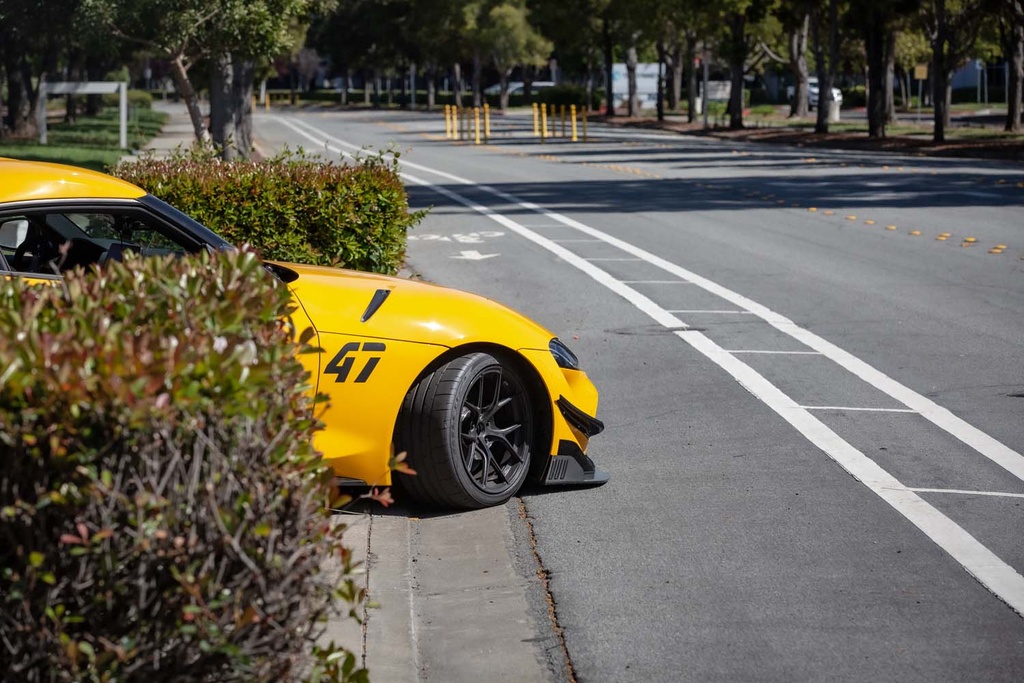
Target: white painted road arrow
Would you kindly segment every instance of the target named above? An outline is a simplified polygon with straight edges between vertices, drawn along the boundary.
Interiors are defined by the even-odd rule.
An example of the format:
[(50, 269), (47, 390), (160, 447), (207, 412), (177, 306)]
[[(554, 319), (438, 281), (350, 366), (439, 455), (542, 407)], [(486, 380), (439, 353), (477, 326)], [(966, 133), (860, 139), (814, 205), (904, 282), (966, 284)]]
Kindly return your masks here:
[(475, 261), (482, 260), (498, 256), (500, 254), (482, 254), (478, 251), (474, 250), (463, 251), (457, 256), (452, 256), (451, 258), (466, 260), (471, 260)]

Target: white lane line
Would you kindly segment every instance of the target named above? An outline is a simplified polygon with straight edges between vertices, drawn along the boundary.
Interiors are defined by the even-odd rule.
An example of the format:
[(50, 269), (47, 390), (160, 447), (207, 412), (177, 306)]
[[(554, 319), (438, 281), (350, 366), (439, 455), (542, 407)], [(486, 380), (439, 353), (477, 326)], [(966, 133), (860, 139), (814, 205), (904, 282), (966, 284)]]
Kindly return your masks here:
[(750, 312), (741, 310), (709, 310), (691, 309), (687, 310), (673, 309), (668, 312), (676, 314), (727, 314), (750, 315)]
[(1024, 499), (1024, 494), (1019, 493), (995, 492), (968, 490), (947, 489), (927, 488), (915, 488), (908, 489), (916, 493), (956, 494), (961, 495), (970, 495), (998, 497), (1019, 498)]
[(820, 352), (814, 351), (790, 350), (727, 350), (728, 353), (737, 354), (752, 354), (775, 355), (821, 355)]
[[(699, 331), (691, 330), (680, 320), (648, 298), (576, 254), (489, 208), (478, 204), (448, 189), (403, 172), (402, 176), (411, 182), (427, 187), (483, 215), (553, 253), (631, 303), (658, 323), (673, 330), (676, 335), (729, 373), (740, 385), (771, 408), (811, 442), (916, 526), (957, 561), (974, 577), (1018, 613), (1024, 615), (1024, 576), (998, 557), (965, 530), (895, 478), (837, 434), (761, 375)], [(741, 300), (745, 309), (755, 311), (779, 329), (796, 325), (764, 307), (703, 278), (648, 254), (652, 262), (657, 261), (689, 274), (694, 282), (709, 290), (714, 289), (728, 294), (731, 300)], [(458, 178), (459, 183), (483, 189), (523, 208), (539, 211), (553, 217), (559, 215), (527, 202), (519, 202), (505, 193)], [(315, 136), (276, 116), (283, 124), (307, 138), (319, 143)], [(607, 240), (627, 245), (629, 253), (647, 253), (608, 235)], [(568, 217), (561, 217), (585, 230), (604, 235)], [(351, 148), (356, 146), (332, 138), (314, 128), (317, 133)], [(405, 163), (432, 174), (431, 168)]]
[[(600, 243), (601, 240), (590, 238), (585, 239), (553, 239), (554, 242), (559, 243)], [(531, 227), (528, 225), (524, 224), (525, 227)]]
[(897, 413), (916, 414), (915, 410), (903, 408), (884, 408), (862, 407), (826, 406), (800, 406), (802, 409), (810, 411), (849, 411), (872, 412), (882, 412)]
[(591, 262), (641, 262), (642, 260), (638, 258), (634, 257), (625, 258), (603, 257), (597, 257), (591, 258), (584, 259)]
[(682, 280), (623, 280), (623, 284), (656, 284), (660, 285), (665, 284), (691, 284), (693, 283)]

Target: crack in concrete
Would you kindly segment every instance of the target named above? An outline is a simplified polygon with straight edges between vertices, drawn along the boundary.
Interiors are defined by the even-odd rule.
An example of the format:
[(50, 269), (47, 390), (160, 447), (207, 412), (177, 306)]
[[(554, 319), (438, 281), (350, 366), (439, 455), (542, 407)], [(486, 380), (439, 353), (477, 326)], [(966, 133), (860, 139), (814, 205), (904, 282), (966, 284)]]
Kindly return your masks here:
[(566, 641), (564, 631), (559, 621), (557, 605), (550, 587), (550, 574), (546, 567), (540, 554), (532, 521), (523, 498), (517, 498), (519, 518), (524, 522), (530, 547), (531, 554), (536, 564), (535, 574), (541, 585), (547, 607), (549, 621), (562, 654), (564, 666), (564, 673), (570, 683), (578, 683), (575, 668)]

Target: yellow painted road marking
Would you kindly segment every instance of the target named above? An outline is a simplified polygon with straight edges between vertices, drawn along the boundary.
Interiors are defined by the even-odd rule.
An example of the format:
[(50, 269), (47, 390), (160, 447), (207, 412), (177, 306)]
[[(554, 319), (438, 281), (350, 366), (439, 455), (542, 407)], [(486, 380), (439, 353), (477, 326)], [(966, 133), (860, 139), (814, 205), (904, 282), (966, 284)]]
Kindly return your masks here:
[(913, 230), (909, 232), (910, 235), (915, 236), (919, 236), (922, 234), (920, 230)]
[(825, 216), (830, 216), (834, 215), (834, 211), (828, 210), (827, 210), (823, 212)]
[(863, 222), (867, 225), (874, 225), (875, 223), (875, 221), (870, 219), (866, 220)]
[(814, 207), (809, 207), (808, 210), (810, 212), (816, 212), (818, 208)]
[(856, 220), (856, 215), (848, 215), (845, 220), (852, 221)]
[(886, 227), (885, 225), (886, 230), (893, 231), (897, 229), (897, 226), (895, 225), (887, 225)]

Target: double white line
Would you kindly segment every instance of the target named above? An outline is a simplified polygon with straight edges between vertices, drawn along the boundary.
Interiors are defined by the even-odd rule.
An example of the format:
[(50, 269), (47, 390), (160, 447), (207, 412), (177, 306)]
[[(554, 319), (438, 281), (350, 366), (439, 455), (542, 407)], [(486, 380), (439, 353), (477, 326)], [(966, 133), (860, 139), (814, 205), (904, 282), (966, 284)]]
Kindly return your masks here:
[[(907, 487), (737, 357), (635, 289), (559, 244), (511, 219), (444, 187), (408, 173), (405, 168), (446, 179), (451, 184), (470, 186), (507, 203), (538, 214), (612, 246), (723, 299), (806, 345), (907, 407), (1024, 481), (1024, 457), (929, 399), (917, 393), (840, 348), (764, 306), (662, 258), (573, 219), (491, 187), (401, 159), (403, 179), (428, 188), (475, 211), (560, 257), (627, 301), (721, 367), (741, 385), (777, 413), (805, 437), (932, 539), (980, 582), (1018, 613), (1024, 616), (1024, 577), (952, 520)], [(360, 151), (358, 146), (336, 138), (302, 120), (275, 116), (270, 118), (327, 151), (351, 157), (349, 150)]]

